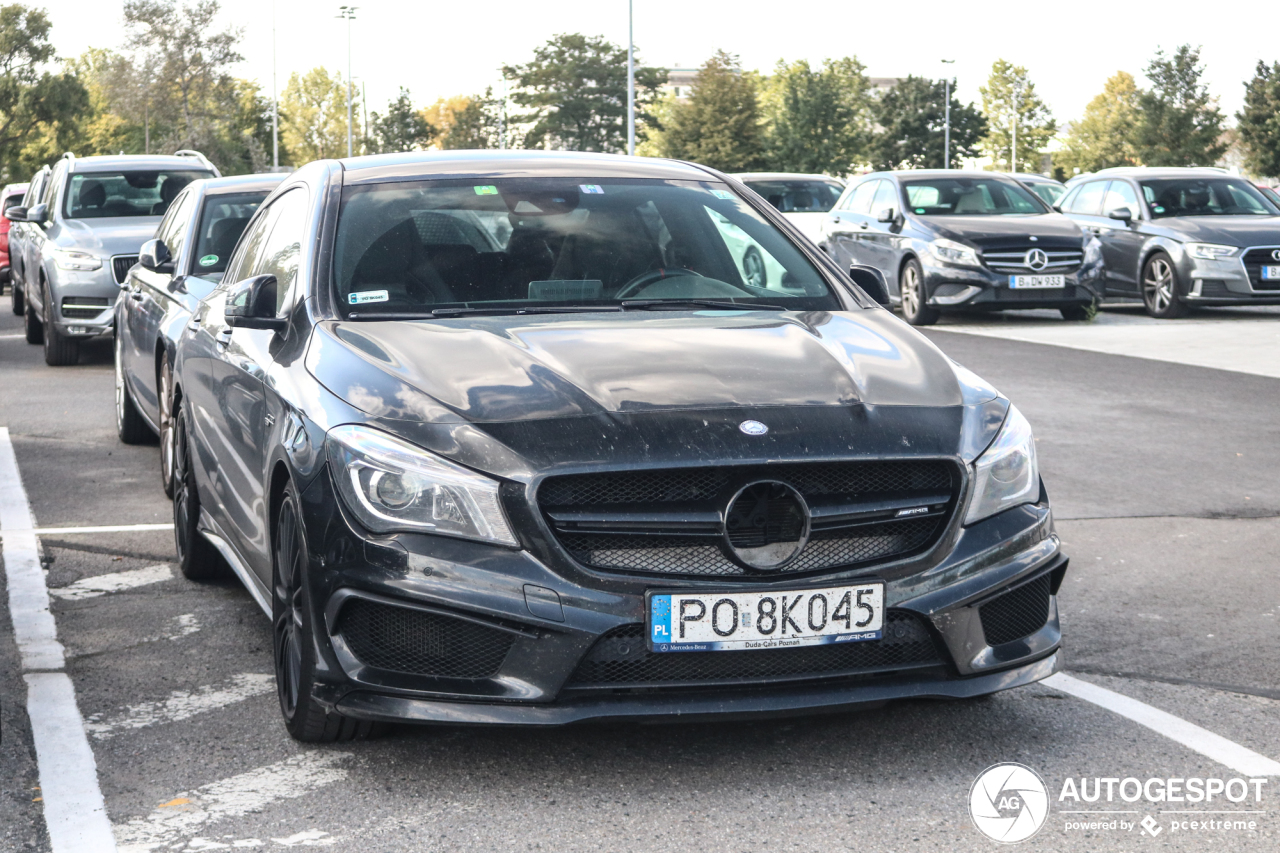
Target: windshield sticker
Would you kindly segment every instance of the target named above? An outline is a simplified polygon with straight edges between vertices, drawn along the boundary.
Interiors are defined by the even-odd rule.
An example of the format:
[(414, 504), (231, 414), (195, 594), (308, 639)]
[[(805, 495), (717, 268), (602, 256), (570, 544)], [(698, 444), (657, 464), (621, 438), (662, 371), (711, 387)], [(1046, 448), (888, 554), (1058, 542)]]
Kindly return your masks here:
[(1165, 207), (1156, 205), (1158, 206), (1153, 206), (1152, 210), (1157, 214), (1161, 214), (1165, 212)]
[(374, 291), (353, 292), (349, 294), (348, 298), (349, 304), (355, 305), (378, 302), (385, 302), (389, 300), (389, 295), (387, 290), (372, 290)]
[(215, 254), (209, 254), (199, 258), (199, 265), (206, 267), (216, 264), (219, 260), (219, 256)]
[(712, 194), (717, 198), (727, 200), (734, 200), (735, 196), (730, 192), (722, 190), (712, 190)]
[(916, 208), (915, 211), (916, 214), (921, 214), (921, 215), (925, 214), (926, 210), (925, 208)]
[(477, 195), (499, 195), (498, 190), (496, 186), (490, 185), (484, 185), (480, 186), (473, 186), (474, 190)]
[(585, 185), (579, 185), (580, 191), (584, 194), (604, 194), (603, 188), (599, 185), (583, 184)]

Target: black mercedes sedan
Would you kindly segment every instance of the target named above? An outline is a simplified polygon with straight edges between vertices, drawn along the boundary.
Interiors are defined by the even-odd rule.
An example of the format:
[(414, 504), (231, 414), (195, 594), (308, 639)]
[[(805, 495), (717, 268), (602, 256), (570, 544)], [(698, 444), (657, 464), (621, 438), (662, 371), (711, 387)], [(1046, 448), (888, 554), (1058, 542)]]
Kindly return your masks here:
[(1280, 208), (1249, 182), (1215, 168), (1108, 168), (1075, 185), (1060, 204), (1062, 211), (1098, 237), (1106, 268), (1105, 291), (1109, 298), (1141, 298), (1149, 315), (1162, 319), (1175, 318), (1196, 307), (1219, 305), (1280, 305)]
[[(714, 718), (848, 709), (905, 697), (968, 698), (1035, 682), (1060, 668), (1057, 592), (1066, 570), (1028, 423), (1009, 401), (880, 306), (768, 204), (732, 178), (689, 163), (560, 152), (441, 152), (314, 162), (292, 174), (252, 217), (219, 285), (200, 305), (179, 342), (175, 371), (175, 537), (185, 576), (207, 578), (229, 564), (272, 621), (279, 701), (289, 734), (308, 742), (361, 737), (384, 721), (553, 725), (592, 719)], [(734, 252), (744, 240), (786, 272), (766, 287), (745, 280)]]
[(920, 171), (875, 172), (850, 183), (822, 225), (820, 244), (839, 264), (861, 263), (881, 269), (888, 283), (892, 302), (900, 307), (904, 318), (913, 325), (933, 325), (944, 310), (988, 311), (1006, 309), (1057, 308), (1067, 320), (1092, 320), (1102, 295), (1103, 260), (1098, 241), (1014, 178), (992, 172)]

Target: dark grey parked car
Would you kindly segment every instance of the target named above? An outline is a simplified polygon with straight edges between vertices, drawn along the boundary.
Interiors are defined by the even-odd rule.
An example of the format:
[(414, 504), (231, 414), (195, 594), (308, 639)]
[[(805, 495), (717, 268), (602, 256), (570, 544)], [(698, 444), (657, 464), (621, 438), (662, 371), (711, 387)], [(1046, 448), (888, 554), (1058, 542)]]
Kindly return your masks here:
[[(1059, 668), (1056, 594), (1067, 567), (1038, 470), (1032, 430), (1010, 402), (879, 306), (769, 204), (729, 177), (685, 162), (576, 153), (444, 151), (313, 162), (293, 173), (253, 216), (223, 278), (182, 333), (176, 366), (174, 523), (180, 564), (188, 578), (217, 573), (221, 553), (272, 620), (279, 701), (289, 733), (302, 740), (335, 740), (367, 734), (373, 721), (547, 725), (591, 719), (718, 719), (731, 715), (811, 713), (907, 697), (969, 697), (1035, 682)], [(782, 281), (760, 288), (740, 272), (733, 248), (746, 240), (786, 271)]]
[(1101, 296), (1101, 256), (1097, 241), (1019, 182), (1001, 173), (922, 170), (874, 173), (852, 182), (823, 222), (820, 244), (842, 267), (855, 262), (879, 268), (886, 278), (892, 303), (900, 305), (904, 319), (915, 326), (935, 323), (943, 310), (980, 310), (1057, 308), (1067, 320), (1090, 320)]
[(171, 390), (174, 348), (199, 301), (209, 295), (222, 276), (232, 250), (258, 206), (283, 179), (283, 175), (252, 175), (198, 180), (188, 184), (174, 200), (156, 230), (155, 237), (142, 245), (139, 262), (130, 269), (115, 305), (115, 362), (117, 430), (122, 441), (132, 444), (150, 440), (155, 433), (161, 438), (161, 479), (167, 494), (171, 492), (172, 450)]
[(1192, 305), (1280, 305), (1280, 210), (1250, 183), (1215, 169), (1165, 168), (1119, 168), (1105, 170), (1072, 187), (1059, 205), (1063, 212), (1098, 237), (1105, 260), (1107, 297), (1141, 298), (1151, 316), (1165, 319), (1180, 316)]

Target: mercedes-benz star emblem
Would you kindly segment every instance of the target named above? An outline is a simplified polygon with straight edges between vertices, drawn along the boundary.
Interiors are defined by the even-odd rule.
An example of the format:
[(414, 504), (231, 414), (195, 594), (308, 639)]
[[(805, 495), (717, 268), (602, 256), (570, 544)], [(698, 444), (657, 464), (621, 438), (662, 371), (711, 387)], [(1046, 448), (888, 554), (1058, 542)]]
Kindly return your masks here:
[(1034, 270), (1043, 270), (1048, 264), (1048, 259), (1047, 254), (1042, 250), (1037, 248), (1026, 251), (1025, 262), (1026, 266)]
[(766, 434), (769, 430), (768, 426), (756, 420), (745, 420), (739, 424), (739, 430), (743, 433), (750, 436), (761, 436)]
[(745, 567), (760, 570), (774, 570), (782, 568), (801, 552), (808, 541), (810, 530), (810, 511), (804, 499), (792, 486), (776, 481), (757, 481), (742, 488), (729, 502), (725, 517), (725, 544), (731, 557)]
[(1280, 261), (1280, 249), (1274, 249), (1271, 254), (1274, 260)]

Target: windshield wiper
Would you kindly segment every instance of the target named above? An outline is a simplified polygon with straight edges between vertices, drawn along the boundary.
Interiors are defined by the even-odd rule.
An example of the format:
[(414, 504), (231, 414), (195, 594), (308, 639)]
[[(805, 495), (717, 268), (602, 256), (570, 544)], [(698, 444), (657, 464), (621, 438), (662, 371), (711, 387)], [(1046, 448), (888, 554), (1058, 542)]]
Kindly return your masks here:
[(554, 314), (596, 312), (617, 312), (624, 309), (613, 305), (602, 305), (598, 306), (543, 306), (469, 307), (443, 308), (422, 312), (352, 312), (346, 319), (359, 321), (382, 320), (416, 320), (446, 318), (460, 316)]
[(680, 309), (686, 306), (693, 306), (711, 309), (741, 311), (763, 310), (768, 311), (787, 311), (785, 307), (771, 304), (751, 303), (745, 304), (728, 301), (705, 299), (678, 299), (662, 300), (655, 299), (651, 300), (625, 300), (620, 303), (622, 310), (646, 310), (671, 308)]

